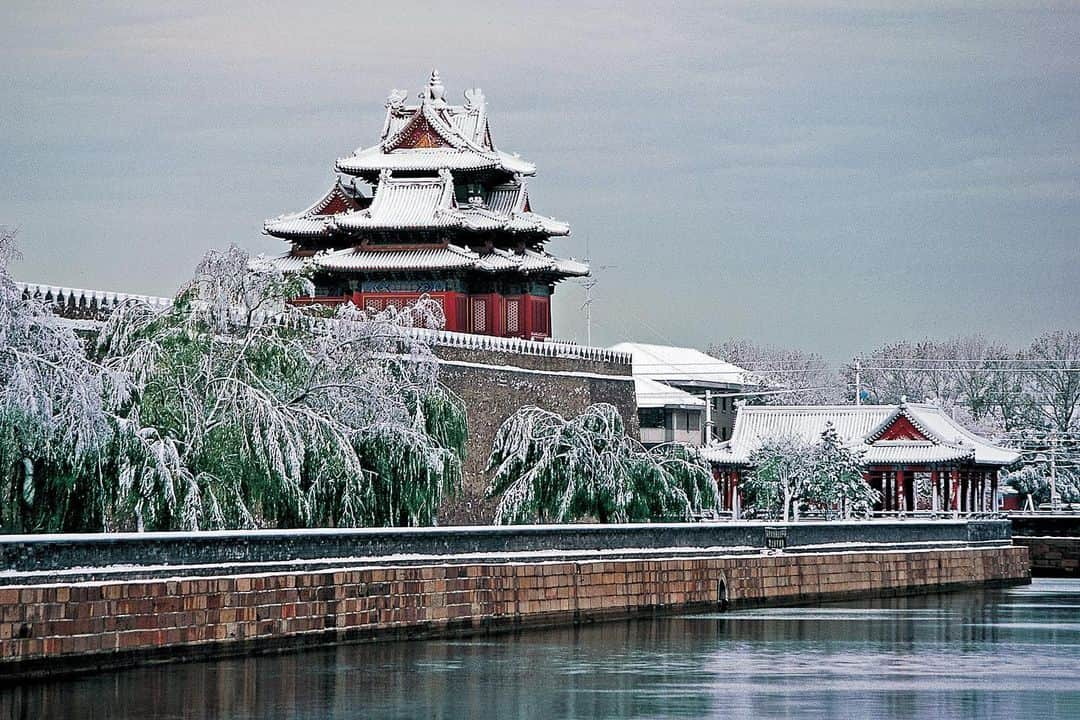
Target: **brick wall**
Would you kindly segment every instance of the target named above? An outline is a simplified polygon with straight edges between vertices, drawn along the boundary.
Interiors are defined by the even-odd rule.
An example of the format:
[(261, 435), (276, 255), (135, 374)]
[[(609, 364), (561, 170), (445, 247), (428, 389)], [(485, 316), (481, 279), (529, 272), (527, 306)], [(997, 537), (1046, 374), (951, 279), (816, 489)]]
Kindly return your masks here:
[(467, 410), (469, 431), (462, 492), (459, 497), (448, 499), (440, 509), (439, 522), (444, 525), (469, 525), (490, 523), (494, 515), (495, 502), (482, 497), (489, 479), (484, 470), (497, 429), (507, 417), (523, 406), (535, 405), (565, 416), (576, 415), (592, 403), (608, 402), (618, 409), (632, 437), (638, 437), (636, 398), (629, 365), (555, 357), (540, 357), (501, 352), (435, 347), (436, 352), (445, 362), (440, 367), (440, 381), (464, 400)]
[(308, 644), (479, 631), (531, 624), (568, 623), (647, 612), (713, 607), (722, 601), (737, 606), (928, 591), (949, 587), (1028, 581), (1027, 548), (1009, 546), (978, 549), (751, 556), (537, 563), (447, 564), (413, 567), (365, 568), (210, 578), (12, 587), (0, 588), (0, 681), (161, 660), (216, 656), (296, 647)]
[(1080, 537), (1014, 537), (1014, 543), (1019, 546), (1024, 546), (1029, 550), (1032, 574), (1038, 576), (1061, 577), (1073, 577), (1080, 576)]

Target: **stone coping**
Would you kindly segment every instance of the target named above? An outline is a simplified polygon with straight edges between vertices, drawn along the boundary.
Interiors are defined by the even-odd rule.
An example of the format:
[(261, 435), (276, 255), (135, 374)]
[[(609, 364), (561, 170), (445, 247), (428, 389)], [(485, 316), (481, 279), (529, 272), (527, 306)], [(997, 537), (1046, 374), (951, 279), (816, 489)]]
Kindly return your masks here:
[[(309, 572), (364, 568), (429, 566), (435, 564), (485, 563), (490, 564), (564, 562), (715, 557), (718, 553), (727, 556), (762, 555), (762, 547), (730, 547), (670, 548), (623, 548), (607, 550), (545, 551), (443, 555), (410, 554), (366, 557), (332, 557), (284, 562), (261, 562), (175, 565), (119, 565), (35, 571), (0, 570), (0, 587), (32, 585), (145, 580), (149, 579), (229, 576), (286, 572)], [(978, 542), (955, 541), (890, 543), (847, 543), (798, 546), (779, 551), (767, 551), (773, 554), (828, 554), (850, 552), (891, 552), (1006, 547), (1011, 543), (1002, 539)]]
[(1009, 543), (1011, 526), (1004, 520), (948, 520), (893, 520), (781, 523), (751, 522), (428, 528), (386, 528), (201, 532), (7, 536), (0, 538), (0, 584), (11, 584), (27, 573), (37, 577), (114, 574), (200, 574), (200, 568), (284, 567), (331, 562), (344, 558), (379, 564), (406, 557), (423, 558), (426, 563), (463, 557), (512, 557), (525, 553), (591, 556), (693, 552), (702, 548), (757, 549), (768, 547), (766, 528), (779, 530), (787, 552), (834, 547), (893, 547), (914, 543), (929, 547), (976, 543)]

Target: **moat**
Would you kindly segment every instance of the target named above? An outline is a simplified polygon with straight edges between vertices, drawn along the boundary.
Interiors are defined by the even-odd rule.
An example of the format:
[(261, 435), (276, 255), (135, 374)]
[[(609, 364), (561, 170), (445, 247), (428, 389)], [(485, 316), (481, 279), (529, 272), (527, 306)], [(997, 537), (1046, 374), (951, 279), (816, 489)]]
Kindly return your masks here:
[(476, 717), (554, 718), (841, 717), (912, 718), (928, 717), (1041, 718), (1080, 717), (1080, 580), (1036, 580), (1029, 586), (790, 608), (774, 608), (629, 621), (457, 640), (343, 646), (293, 654), (143, 668), (0, 690), (0, 716), (19, 718), (453, 718)]

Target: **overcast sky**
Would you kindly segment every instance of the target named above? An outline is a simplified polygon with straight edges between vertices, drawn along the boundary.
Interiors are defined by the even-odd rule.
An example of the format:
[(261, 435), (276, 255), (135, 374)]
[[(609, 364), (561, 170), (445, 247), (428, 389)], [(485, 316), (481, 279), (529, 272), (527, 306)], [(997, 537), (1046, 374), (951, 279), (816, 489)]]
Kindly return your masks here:
[[(100, 289), (171, 295), (206, 249), (235, 243), (253, 252), (282, 252), (286, 243), (260, 235), (263, 218), (304, 208), (332, 183), (334, 159), (378, 141), (386, 93), (395, 86), (416, 93), (437, 66), (454, 101), (467, 86), (485, 89), (495, 143), (538, 164), (532, 187), (533, 209), (571, 223), (573, 236), (550, 244), (553, 253), (583, 257), (587, 242), (596, 270), (594, 344), (633, 340), (700, 346), (733, 335), (847, 358), (887, 340), (978, 333), (1022, 345), (1044, 329), (1080, 327), (1080, 12), (1076, 3), (759, 0), (719, 3), (355, 3), (6, 2), (0, 12), (0, 224), (17, 225), (24, 256), (15, 269), (19, 279)], [(559, 286), (555, 302), (555, 335), (585, 341), (581, 288), (573, 281)]]

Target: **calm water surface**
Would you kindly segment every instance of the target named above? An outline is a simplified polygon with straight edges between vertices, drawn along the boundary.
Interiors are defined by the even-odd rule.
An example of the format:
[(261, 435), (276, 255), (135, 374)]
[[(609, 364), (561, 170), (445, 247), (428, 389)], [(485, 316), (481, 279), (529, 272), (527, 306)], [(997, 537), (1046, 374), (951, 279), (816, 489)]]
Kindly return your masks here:
[(112, 673), (0, 691), (0, 717), (51, 718), (667, 718), (819, 717), (842, 718), (1080, 718), (1080, 581), (1037, 580), (1030, 586), (1001, 590), (632, 621), (467, 640), (348, 646), (280, 656), (168, 666)]

